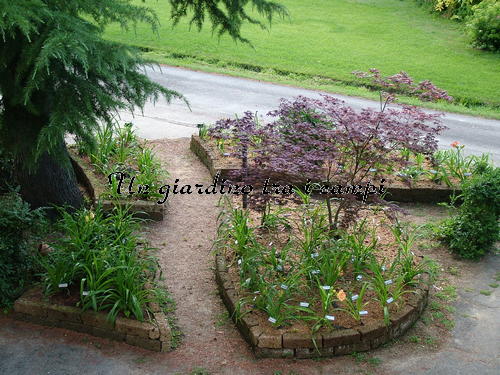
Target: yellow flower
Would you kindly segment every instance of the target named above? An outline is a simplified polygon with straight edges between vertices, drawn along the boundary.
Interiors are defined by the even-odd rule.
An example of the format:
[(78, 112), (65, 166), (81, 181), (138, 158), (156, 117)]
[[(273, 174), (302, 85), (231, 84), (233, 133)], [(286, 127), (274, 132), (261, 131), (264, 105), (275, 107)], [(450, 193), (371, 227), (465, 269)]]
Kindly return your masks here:
[(337, 293), (337, 297), (340, 301), (344, 301), (346, 298), (346, 293), (342, 290), (341, 290)]

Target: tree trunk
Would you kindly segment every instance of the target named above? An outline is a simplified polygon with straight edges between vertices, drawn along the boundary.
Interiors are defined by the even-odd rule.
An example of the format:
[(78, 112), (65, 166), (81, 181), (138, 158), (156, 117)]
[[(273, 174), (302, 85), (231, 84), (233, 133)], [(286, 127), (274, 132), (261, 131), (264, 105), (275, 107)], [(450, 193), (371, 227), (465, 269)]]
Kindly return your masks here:
[[(58, 206), (65, 206), (70, 209), (75, 209), (81, 207), (83, 203), (83, 198), (78, 186), (75, 174), (70, 163), (68, 152), (63, 141), (57, 151), (57, 158), (50, 154), (45, 152), (40, 156), (35, 166), (31, 168), (21, 160), (16, 160), (16, 179), (20, 186), (20, 192), (24, 200), (31, 204), (31, 208)], [(49, 210), (49, 216), (55, 217), (55, 210)]]
[[(44, 151), (35, 162), (34, 156), (42, 130), (49, 122), (48, 110), (43, 113), (38, 113), (19, 104), (11, 105), (5, 100), (4, 109), (1, 114), (0, 139), (3, 147), (14, 156), (14, 174), (15, 182), (20, 185), (20, 192), (23, 199), (29, 203), (32, 208), (59, 206), (64, 206), (74, 209), (81, 207), (83, 203), (83, 197), (79, 189), (75, 175), (64, 140), (64, 132), (51, 136), (53, 147), (50, 154)], [(54, 218), (55, 210), (51, 209), (47, 213)]]

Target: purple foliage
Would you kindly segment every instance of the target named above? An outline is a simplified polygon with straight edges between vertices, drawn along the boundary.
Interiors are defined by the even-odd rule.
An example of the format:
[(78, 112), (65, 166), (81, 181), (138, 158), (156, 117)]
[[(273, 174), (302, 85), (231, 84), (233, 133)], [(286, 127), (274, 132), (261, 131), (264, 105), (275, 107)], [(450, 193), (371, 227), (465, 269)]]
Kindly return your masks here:
[[(381, 103), (380, 111), (369, 107), (357, 112), (342, 101), (324, 94), (321, 99), (312, 99), (300, 96), (291, 101), (283, 99), (278, 109), (267, 114), (275, 119), (264, 126), (259, 125), (252, 113), (246, 112), (242, 118), (233, 120), (219, 120), (209, 133), (214, 138), (231, 140), (234, 147), (233, 154), (242, 160), (242, 170), (233, 179), (253, 184), (261, 182), (266, 178), (279, 176), (288, 182), (304, 181), (308, 178), (329, 184), (352, 185), (362, 185), (375, 176), (386, 172), (398, 163), (405, 164), (399, 149), (406, 148), (415, 152), (430, 154), (437, 149), (436, 137), (444, 128), (439, 114), (429, 114), (414, 106), (404, 106), (393, 108), (387, 105), (395, 99), (389, 95)], [(340, 218), (347, 225), (354, 220), (361, 205), (354, 195), (347, 194), (337, 198), (339, 203), (335, 213), (331, 212), (330, 195), (327, 200), (331, 227), (335, 230)], [(389, 77), (394, 83), (401, 82), (411, 83), (411, 79), (405, 75)], [(261, 206), (269, 201), (270, 197), (261, 197), (253, 196), (254, 202)]]
[(449, 102), (453, 102), (453, 97), (449, 96), (446, 91), (437, 87), (428, 80), (423, 81), (417, 84), (413, 80), (406, 72), (402, 71), (401, 72), (391, 76), (383, 77), (378, 69), (373, 68), (368, 70), (370, 72), (355, 71), (351, 73), (359, 78), (366, 79), (370, 79), (372, 83), (379, 87), (381, 89), (403, 93), (411, 96), (415, 96), (424, 101), (430, 101), (445, 100)]

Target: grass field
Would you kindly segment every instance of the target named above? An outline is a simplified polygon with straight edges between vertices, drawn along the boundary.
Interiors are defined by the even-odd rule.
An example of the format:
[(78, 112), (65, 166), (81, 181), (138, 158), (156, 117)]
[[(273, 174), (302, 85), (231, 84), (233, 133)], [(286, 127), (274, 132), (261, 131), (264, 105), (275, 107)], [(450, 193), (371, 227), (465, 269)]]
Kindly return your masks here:
[(219, 39), (211, 33), (208, 23), (201, 33), (189, 28), (186, 20), (173, 29), (169, 17), (170, 11), (167, 0), (147, 0), (146, 4), (157, 11), (162, 24), (159, 34), (154, 34), (148, 25), (138, 25), (135, 31), (124, 32), (118, 25), (108, 28), (106, 34), (109, 39), (142, 47), (149, 51), (145, 54), (159, 62), (292, 84), (347, 94), (371, 97), (376, 96), (364, 88), (352, 86), (353, 78), (350, 72), (354, 70), (366, 70), (375, 66), (388, 75), (404, 70), (417, 80), (429, 79), (438, 86), (445, 89), (465, 105), (450, 105), (442, 103), (429, 106), (439, 109), (490, 116), (500, 118), (500, 55), (471, 49), (457, 23), (431, 15), (412, 0), (280, 0), (288, 8), (291, 18), (283, 20), (276, 18), (269, 32), (252, 25), (245, 25), (242, 34), (253, 42), (254, 47), (235, 42), (226, 36)]

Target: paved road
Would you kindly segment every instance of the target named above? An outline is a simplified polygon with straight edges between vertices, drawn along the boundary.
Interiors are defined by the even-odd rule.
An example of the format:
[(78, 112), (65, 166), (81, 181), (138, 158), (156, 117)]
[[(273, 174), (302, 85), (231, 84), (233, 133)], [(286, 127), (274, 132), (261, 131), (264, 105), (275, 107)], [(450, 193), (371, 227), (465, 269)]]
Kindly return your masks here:
[[(121, 113), (122, 120), (134, 122), (139, 128), (139, 134), (146, 139), (187, 137), (196, 132), (196, 123), (211, 123), (223, 117), (230, 117), (248, 110), (264, 115), (270, 110), (276, 108), (281, 98), (291, 98), (300, 95), (316, 98), (320, 96), (321, 92), (245, 79), (164, 66), (160, 69), (147, 68), (147, 74), (155, 81), (184, 95), (190, 103), (191, 111), (182, 101), (175, 101), (169, 105), (163, 98), (155, 104), (147, 104), (143, 114), (136, 112), (134, 119), (130, 113)], [(500, 164), (500, 121), (462, 115), (446, 113), (443, 123), (450, 128), (440, 138), (440, 147), (447, 148), (452, 141), (458, 141), (466, 145), (466, 151), (476, 154), (491, 153), (496, 164)], [(378, 107), (378, 102), (360, 98), (335, 95), (357, 109), (368, 107)]]

